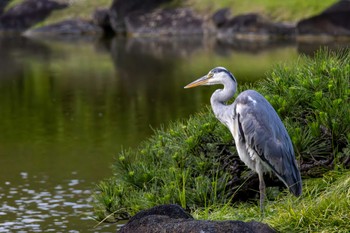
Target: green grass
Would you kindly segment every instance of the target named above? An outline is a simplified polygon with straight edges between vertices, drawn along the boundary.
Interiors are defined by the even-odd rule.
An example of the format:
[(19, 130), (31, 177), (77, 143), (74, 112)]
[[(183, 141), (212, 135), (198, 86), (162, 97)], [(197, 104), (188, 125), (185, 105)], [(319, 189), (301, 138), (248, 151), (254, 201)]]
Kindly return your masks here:
[(271, 18), (276, 21), (297, 21), (301, 19), (309, 17), (319, 13), (337, 1), (338, 0), (328, 0), (324, 1), (312, 0), (289, 0), (285, 1), (271, 0), (247, 0), (243, 1), (235, 0), (223, 0), (219, 1), (203, 0), (189, 0), (190, 5), (197, 9), (201, 11), (208, 12), (213, 12), (219, 9), (227, 7), (230, 8), (233, 15), (237, 15), (245, 13), (255, 12), (260, 13)]
[[(342, 227), (348, 223), (340, 222), (338, 214), (348, 216), (340, 207), (347, 207), (349, 192), (345, 169), (349, 167), (350, 147), (350, 105), (350, 54), (348, 50), (336, 52), (321, 50), (313, 58), (302, 56), (295, 64), (279, 65), (270, 71), (264, 80), (249, 86), (245, 85), (239, 86), (240, 90), (249, 88), (258, 90), (267, 98), (278, 112), (285, 124), (293, 142), (297, 158), (304, 168), (302, 175), (304, 182), (304, 195), (297, 199), (284, 191), (280, 192), (272, 187), (268, 188), (268, 195), (270, 202), (267, 207), (265, 221), (280, 230), (287, 231), (294, 229), (312, 232), (322, 228), (334, 231), (338, 225)], [(235, 202), (236, 198), (251, 192), (256, 193), (257, 187), (250, 185), (251, 176), (249, 172), (234, 167), (246, 167), (239, 162), (229, 131), (215, 119), (209, 107), (187, 120), (173, 123), (165, 129), (155, 130), (154, 136), (141, 144), (139, 148), (126, 150), (119, 154), (114, 165), (114, 177), (107, 181), (102, 181), (98, 186), (94, 196), (96, 201), (95, 217), (98, 221), (106, 218), (110, 221), (132, 215), (139, 211), (159, 204), (176, 203), (204, 218), (252, 220), (261, 218), (256, 198), (250, 198), (248, 203)], [(225, 209), (236, 214), (228, 216), (224, 213)], [(323, 180), (309, 178), (323, 176)], [(321, 221), (320, 225), (314, 222)]]
[(194, 217), (198, 219), (223, 220), (241, 220), (246, 221), (255, 220), (259, 220), (270, 225), (279, 232), (347, 232), (350, 227), (350, 223), (348, 220), (350, 217), (350, 171), (333, 171), (327, 173), (321, 178), (305, 180), (304, 185), (304, 192), (302, 196), (297, 199), (289, 194), (283, 193), (274, 201), (267, 204), (265, 208), (265, 214), (264, 218), (260, 219), (258, 206), (254, 204), (242, 203), (231, 206), (232, 205), (217, 206), (212, 208), (198, 209), (193, 213)]

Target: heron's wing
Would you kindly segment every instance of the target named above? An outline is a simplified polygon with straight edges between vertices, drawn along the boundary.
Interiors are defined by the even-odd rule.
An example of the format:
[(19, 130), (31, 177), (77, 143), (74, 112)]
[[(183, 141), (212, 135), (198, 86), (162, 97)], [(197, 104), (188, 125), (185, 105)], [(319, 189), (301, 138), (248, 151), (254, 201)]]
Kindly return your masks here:
[(236, 102), (236, 115), (238, 122), (238, 130), (239, 138), (246, 146), (255, 151), (259, 157), (269, 169), (273, 171), (289, 188), (291, 192), (297, 196), (301, 194), (301, 182), (300, 173), (297, 167), (294, 155), (293, 147), (289, 136), (282, 122), (276, 112), (266, 99), (256, 92), (246, 93), (237, 97)]

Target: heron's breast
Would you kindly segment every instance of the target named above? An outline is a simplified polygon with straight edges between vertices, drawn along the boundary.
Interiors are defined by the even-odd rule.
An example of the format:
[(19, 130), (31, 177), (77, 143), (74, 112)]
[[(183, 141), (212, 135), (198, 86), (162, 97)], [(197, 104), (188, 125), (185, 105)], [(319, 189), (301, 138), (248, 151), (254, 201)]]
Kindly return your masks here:
[(249, 146), (245, 145), (245, 143), (235, 139), (236, 147), (238, 154), (240, 158), (246, 165), (247, 166), (254, 171), (256, 171), (256, 165), (257, 159), (259, 159), (255, 152)]

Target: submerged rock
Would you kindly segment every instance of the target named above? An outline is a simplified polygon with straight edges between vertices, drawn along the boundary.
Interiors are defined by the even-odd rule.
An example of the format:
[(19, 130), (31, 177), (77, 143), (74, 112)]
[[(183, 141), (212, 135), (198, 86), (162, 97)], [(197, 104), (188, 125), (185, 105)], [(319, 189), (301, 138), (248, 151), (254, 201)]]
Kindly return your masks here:
[(90, 22), (85, 20), (76, 19), (74, 20), (67, 20), (53, 24), (26, 31), (24, 34), (25, 36), (34, 37), (42, 36), (46, 37), (53, 36), (78, 36), (89, 35), (87, 36), (96, 35), (101, 35), (103, 32), (102, 28)]
[(178, 205), (161, 205), (138, 213), (125, 225), (117, 232), (122, 233), (132, 233), (136, 232), (149, 233), (163, 233), (161, 232), (174, 233), (184, 232), (189, 233), (197, 233), (201, 232), (210, 233), (224, 233), (222, 232), (239, 233), (245, 232), (254, 233), (274, 233), (275, 231), (267, 225), (265, 224), (253, 221), (249, 222), (235, 221), (214, 221), (196, 220)]
[(309, 36), (313, 38), (322, 36), (341, 37), (350, 37), (350, 0), (341, 0), (336, 3), (325, 10), (320, 14), (300, 21), (297, 25), (297, 33), (300, 38), (305, 38)]
[(27, 0), (13, 7), (4, 13), (0, 17), (0, 30), (5, 31), (17, 31), (21, 32), (29, 28), (39, 22), (45, 19), (51, 12), (55, 10), (62, 9), (68, 6), (67, 4), (61, 3), (55, 1), (49, 0)]

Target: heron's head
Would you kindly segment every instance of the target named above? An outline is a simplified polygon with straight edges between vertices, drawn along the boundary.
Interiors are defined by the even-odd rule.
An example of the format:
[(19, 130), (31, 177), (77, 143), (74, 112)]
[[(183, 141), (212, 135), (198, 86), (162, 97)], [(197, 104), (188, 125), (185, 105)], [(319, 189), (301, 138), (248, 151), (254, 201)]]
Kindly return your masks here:
[(236, 83), (236, 81), (234, 77), (226, 68), (222, 67), (217, 67), (211, 70), (210, 70), (208, 74), (190, 83), (183, 88), (190, 88), (203, 85), (208, 85), (223, 84), (229, 81)]

